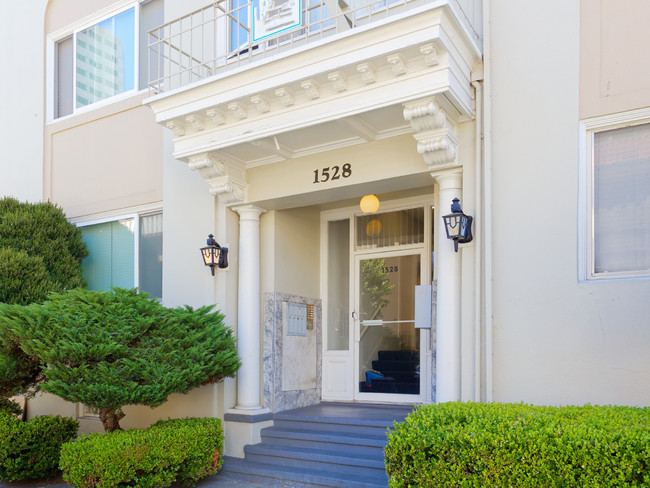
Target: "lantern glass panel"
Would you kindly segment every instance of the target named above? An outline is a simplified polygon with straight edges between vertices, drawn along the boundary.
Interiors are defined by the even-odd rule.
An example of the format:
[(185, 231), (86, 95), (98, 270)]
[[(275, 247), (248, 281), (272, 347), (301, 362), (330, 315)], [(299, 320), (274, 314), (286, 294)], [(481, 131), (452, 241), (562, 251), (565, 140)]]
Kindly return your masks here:
[(459, 236), (461, 229), (461, 215), (448, 215), (444, 217), (445, 219), (445, 226), (448, 238), (454, 238)]
[(216, 249), (212, 247), (201, 248), (204, 264), (207, 266), (214, 265), (217, 263), (217, 259), (215, 259), (215, 254)]

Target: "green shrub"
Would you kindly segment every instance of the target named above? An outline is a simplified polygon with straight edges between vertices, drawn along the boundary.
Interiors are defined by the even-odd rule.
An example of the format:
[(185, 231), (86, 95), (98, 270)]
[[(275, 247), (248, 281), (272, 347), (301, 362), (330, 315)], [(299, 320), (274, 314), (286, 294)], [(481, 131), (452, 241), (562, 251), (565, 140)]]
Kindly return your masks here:
[[(11, 255), (4, 255), (0, 261), (0, 302), (23, 304), (44, 300), (47, 291), (62, 292), (66, 290), (86, 286), (82, 275), (81, 262), (89, 253), (82, 239), (82, 234), (80, 229), (68, 221), (60, 208), (50, 203), (24, 203), (8, 197), (0, 199), (0, 249), (9, 249), (15, 252)], [(9, 262), (10, 258), (19, 261), (22, 265), (27, 262), (36, 276), (27, 276), (24, 271)]]
[(26, 479), (51, 477), (58, 472), (59, 457), (62, 444), (70, 441), (76, 436), (78, 428), (78, 422), (73, 419), (56, 416), (46, 416), (36, 417), (26, 422), (22, 422), (9, 412), (5, 410), (0, 410), (0, 480), (13, 482)]
[(152, 488), (166, 487), (176, 483), (186, 486), (194, 485), (197, 481), (218, 471), (222, 465), (223, 433), (219, 419), (209, 418), (193, 418), (158, 422), (148, 429), (110, 432), (112, 433), (83, 435), (76, 441), (64, 445), (61, 452), (60, 466), (65, 480), (77, 488), (91, 488), (97, 486), (104, 488), (125, 487)]
[(22, 415), (22, 408), (17, 403), (13, 401), (8, 398), (2, 397), (0, 395), (0, 411), (5, 411), (13, 415)]
[(223, 315), (212, 311), (212, 307), (203, 307), (195, 310), (190, 307), (166, 308), (143, 292), (115, 288), (111, 291), (71, 290), (62, 294), (53, 293), (44, 303), (25, 306), (0, 304), (0, 330), (4, 327), (10, 329), (22, 351), (34, 360), (47, 365), (43, 372), (44, 378), (40, 388), (71, 402), (78, 402), (98, 410), (106, 431), (118, 430), (123, 405), (161, 406), (171, 393), (185, 393), (203, 384), (215, 382), (235, 374), (240, 365), (232, 330), (224, 324)]
[[(68, 221), (60, 208), (50, 203), (24, 203), (10, 197), (0, 198), (0, 303), (22, 305), (43, 302), (51, 291), (61, 292), (86, 285), (82, 275), (81, 260), (89, 254), (82, 238), (81, 230)], [(8, 328), (0, 326), (0, 397), (9, 397), (19, 394), (33, 394), (38, 388), (38, 382), (42, 379), (41, 365), (37, 359), (26, 357)]]
[(519, 487), (523, 488), (574, 487), (650, 487), (650, 408), (614, 407), (540, 407), (518, 404), (447, 403), (420, 407), (390, 434), (385, 453), (390, 488), (461, 487)]

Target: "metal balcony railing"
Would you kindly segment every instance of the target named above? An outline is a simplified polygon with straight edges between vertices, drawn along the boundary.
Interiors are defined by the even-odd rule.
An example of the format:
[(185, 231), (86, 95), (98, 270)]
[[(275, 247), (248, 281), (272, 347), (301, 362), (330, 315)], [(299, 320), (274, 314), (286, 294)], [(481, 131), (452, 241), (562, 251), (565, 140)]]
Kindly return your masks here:
[(213, 4), (148, 31), (148, 85), (152, 94), (178, 89), (225, 71), (280, 52), (308, 44), (326, 37), (371, 23), (417, 5), (426, 4), (428, 0), (302, 0), (302, 13), (298, 9), (301, 3), (297, 0), (217, 0)]

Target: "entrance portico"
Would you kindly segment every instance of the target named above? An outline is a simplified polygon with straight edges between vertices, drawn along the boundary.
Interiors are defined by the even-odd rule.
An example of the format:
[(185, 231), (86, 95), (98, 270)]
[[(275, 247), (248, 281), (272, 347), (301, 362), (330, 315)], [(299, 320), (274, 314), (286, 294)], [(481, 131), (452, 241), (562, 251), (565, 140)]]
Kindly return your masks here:
[[(324, 342), (327, 294), (319, 284), (325, 262), (320, 226), (321, 212), (355, 207), (363, 194), (378, 193), (386, 208), (412, 208), (415, 201), (424, 211), (429, 236), (419, 249), (405, 254), (396, 249), (389, 259), (418, 255), (418, 273), (408, 286), (431, 283), (430, 255), (434, 247), (438, 297), (437, 322), (424, 336), (417, 374), (427, 380), (412, 401), (448, 401), (462, 398), (462, 329), (460, 307), (463, 293), (473, 293), (469, 283), (463, 292), (461, 280), (461, 253), (454, 253), (452, 243), (442, 240), (440, 215), (446, 213), (454, 197), (462, 198), (464, 163), (473, 161), (473, 101), (470, 83), (471, 67), (479, 61), (479, 51), (453, 7), (442, 2), (404, 12), (370, 29), (351, 30), (328, 42), (298, 49), (269, 63), (261, 61), (170, 93), (154, 96), (147, 101), (156, 114), (157, 121), (174, 131), (173, 155), (202, 176), (215, 200), (214, 221), (206, 221), (206, 234), (214, 228), (226, 233), (215, 237), (231, 244), (231, 265), (227, 276), (218, 278), (217, 286), (239, 290), (233, 301), (216, 289), (215, 298), (236, 329), (243, 366), (238, 375), (236, 398), (226, 416), (226, 429), (235, 429), (246, 438), (228, 452), (240, 456), (240, 446), (257, 441), (270, 412), (319, 402), (323, 395), (323, 381), (331, 381), (333, 371), (325, 360), (328, 345)], [(298, 314), (312, 313), (311, 328), (287, 334), (289, 308)], [(352, 384), (357, 383), (359, 358), (343, 367)], [(353, 282), (348, 297), (356, 300)], [(370, 259), (387, 259), (380, 254)], [(436, 218), (430, 221), (433, 206)]]

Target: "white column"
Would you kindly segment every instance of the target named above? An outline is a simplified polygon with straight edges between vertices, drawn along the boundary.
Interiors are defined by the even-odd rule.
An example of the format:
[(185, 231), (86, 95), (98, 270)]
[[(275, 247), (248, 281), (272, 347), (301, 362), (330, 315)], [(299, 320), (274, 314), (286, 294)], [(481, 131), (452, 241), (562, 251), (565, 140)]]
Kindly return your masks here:
[(232, 208), (240, 215), (239, 232), (239, 243), (238, 310), (238, 324), (237, 337), (238, 351), (242, 364), (237, 374), (237, 402), (236, 409), (253, 411), (262, 409), (260, 398), (261, 384), (261, 325), (260, 303), (261, 299), (260, 290), (260, 248), (259, 217), (266, 210), (252, 205), (245, 205)]
[(439, 204), (436, 230), (437, 236), (435, 265), (437, 269), (437, 308), (436, 341), (436, 399), (437, 403), (460, 400), (461, 396), (461, 252), (455, 252), (453, 242), (446, 237), (445, 227), (442, 215), (449, 214), (453, 198), (461, 198), (462, 173), (458, 170), (439, 174), (432, 174), (439, 185)]

